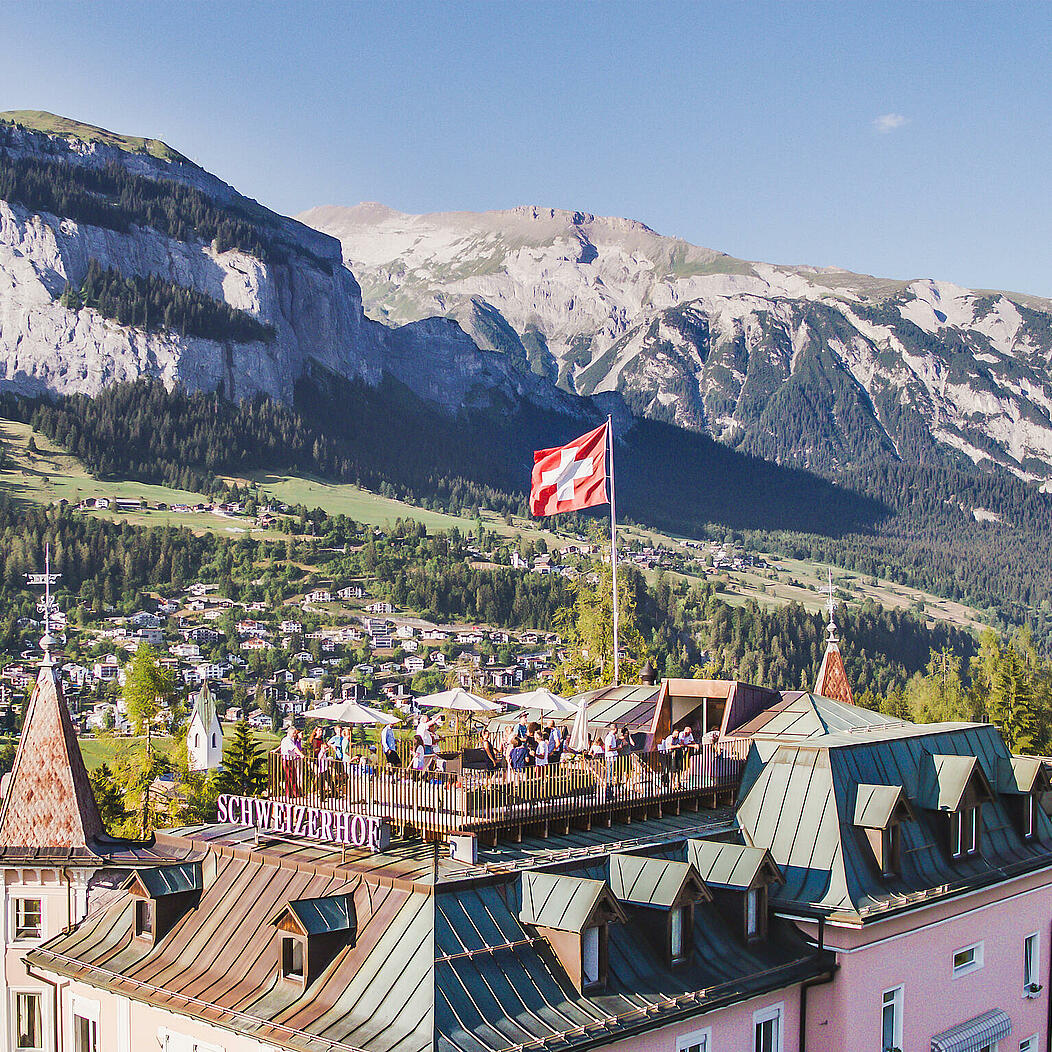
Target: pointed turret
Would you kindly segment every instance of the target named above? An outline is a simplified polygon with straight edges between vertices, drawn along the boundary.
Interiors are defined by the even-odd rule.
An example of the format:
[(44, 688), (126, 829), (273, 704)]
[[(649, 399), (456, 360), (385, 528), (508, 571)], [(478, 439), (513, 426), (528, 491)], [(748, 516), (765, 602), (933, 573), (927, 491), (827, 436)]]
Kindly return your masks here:
[(813, 693), (848, 704), (854, 704), (852, 691), (839, 648), (834, 617), (836, 603), (834, 598), (830, 569), (829, 574), (829, 593), (827, 607), (829, 614), (826, 647)]
[(59, 850), (88, 847), (105, 832), (71, 720), (50, 655), (46, 653), (28, 706), (21, 736), (0, 813), (0, 847)]

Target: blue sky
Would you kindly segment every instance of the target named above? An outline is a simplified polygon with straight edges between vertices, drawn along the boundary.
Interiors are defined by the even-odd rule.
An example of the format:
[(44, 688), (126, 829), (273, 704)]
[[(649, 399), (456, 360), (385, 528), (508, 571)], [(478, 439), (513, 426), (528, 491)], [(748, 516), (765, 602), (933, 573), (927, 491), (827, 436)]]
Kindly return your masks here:
[(45, 109), (128, 133), (159, 137), (279, 212), (295, 213), (313, 205), (377, 200), (405, 211), (474, 210), (541, 204), (637, 218), (659, 231), (742, 257), (774, 262), (834, 265), (895, 278), (923, 276), (1052, 296), (1052, 82), (1047, 68), (1052, 36), (1052, 5), (1045, 3), (511, 3), (154, 3), (6, 3), (0, 50), (0, 108)]

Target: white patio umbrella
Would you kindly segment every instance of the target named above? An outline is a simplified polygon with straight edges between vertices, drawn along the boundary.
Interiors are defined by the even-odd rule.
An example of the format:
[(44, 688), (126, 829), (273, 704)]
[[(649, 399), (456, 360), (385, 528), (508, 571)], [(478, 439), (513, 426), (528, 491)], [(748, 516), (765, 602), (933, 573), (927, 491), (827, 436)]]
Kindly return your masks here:
[(501, 700), (525, 710), (537, 710), (545, 716), (560, 718), (575, 714), (578, 710), (577, 706), (544, 687), (540, 687), (534, 690), (514, 695), (504, 695)]
[(348, 724), (366, 724), (383, 725), (400, 723), (399, 719), (381, 711), (349, 699), (343, 701), (319, 706), (305, 711), (304, 716)]
[(419, 705), (459, 712), (490, 714), (503, 711), (503, 706), (499, 703), (490, 701), (458, 687), (416, 699)]
[(587, 713), (588, 696), (584, 695), (580, 700), (572, 727), (568, 743), (570, 750), (577, 752), (585, 752), (589, 744)]

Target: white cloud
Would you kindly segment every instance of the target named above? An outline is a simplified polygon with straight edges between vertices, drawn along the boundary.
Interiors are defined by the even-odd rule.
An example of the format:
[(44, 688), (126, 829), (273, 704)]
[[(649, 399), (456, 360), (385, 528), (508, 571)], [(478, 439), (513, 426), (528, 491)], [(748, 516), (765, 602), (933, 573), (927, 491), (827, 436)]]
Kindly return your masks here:
[(886, 134), (893, 132), (908, 123), (908, 118), (901, 114), (895, 113), (886, 113), (875, 118), (873, 122), (873, 126), (879, 133)]

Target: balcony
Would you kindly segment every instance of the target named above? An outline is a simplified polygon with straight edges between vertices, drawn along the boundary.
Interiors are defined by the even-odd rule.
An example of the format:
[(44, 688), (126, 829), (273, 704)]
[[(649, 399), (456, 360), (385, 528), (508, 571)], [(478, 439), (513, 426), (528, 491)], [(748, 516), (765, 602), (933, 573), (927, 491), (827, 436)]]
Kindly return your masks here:
[(277, 750), (268, 755), (270, 799), (388, 819), (396, 834), (433, 838), (454, 833), (474, 833), (484, 842), (494, 843), (501, 838), (520, 839), (524, 832), (565, 833), (572, 827), (588, 827), (719, 806), (733, 801), (738, 789), (749, 743), (743, 739), (728, 739), (669, 752), (634, 752), (608, 757), (568, 756), (556, 764), (519, 771), (491, 771), (472, 766), (478, 750), (467, 749), (435, 758), (434, 769), (418, 772), (360, 757), (349, 761), (319, 761), (308, 757), (282, 758)]

